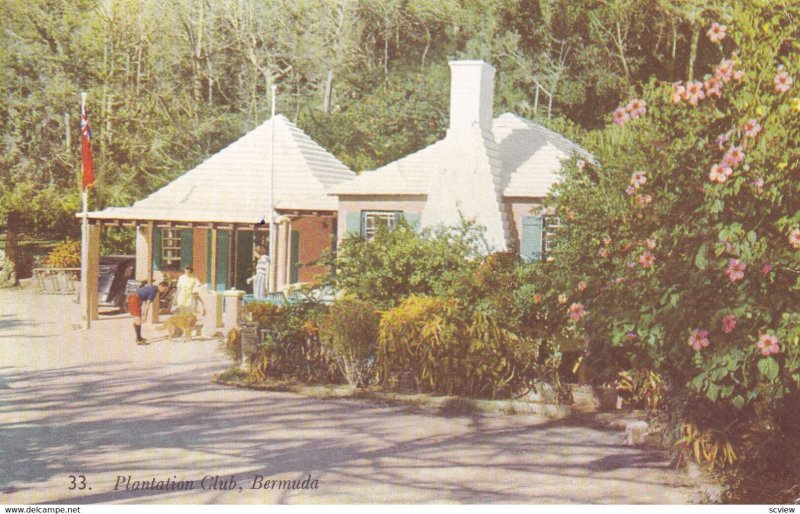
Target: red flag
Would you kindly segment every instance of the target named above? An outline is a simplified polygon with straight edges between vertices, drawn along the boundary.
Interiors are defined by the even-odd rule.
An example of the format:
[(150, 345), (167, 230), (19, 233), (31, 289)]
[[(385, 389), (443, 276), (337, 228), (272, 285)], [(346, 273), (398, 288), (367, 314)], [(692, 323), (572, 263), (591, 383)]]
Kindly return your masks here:
[(82, 151), (82, 169), (83, 171), (82, 180), (83, 191), (94, 184), (95, 178), (93, 166), (93, 162), (91, 144), (91, 132), (85, 110), (85, 105), (81, 104), (81, 129)]

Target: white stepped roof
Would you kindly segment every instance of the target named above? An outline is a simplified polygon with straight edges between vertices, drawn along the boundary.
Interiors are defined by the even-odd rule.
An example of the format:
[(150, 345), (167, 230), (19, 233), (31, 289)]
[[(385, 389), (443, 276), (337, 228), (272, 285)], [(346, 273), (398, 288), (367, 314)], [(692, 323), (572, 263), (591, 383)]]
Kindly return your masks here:
[[(503, 197), (544, 197), (557, 180), (562, 160), (576, 154), (589, 161), (595, 161), (591, 155), (572, 141), (534, 122), (510, 113), (505, 113), (493, 120), (492, 132), (499, 156), (501, 170), (500, 178)], [(425, 148), (375, 170), (364, 172), (354, 179), (331, 188), (331, 195), (383, 195), (404, 194), (427, 195), (430, 191), (432, 178), (440, 172), (442, 161), (455, 152), (465, 151), (469, 148), (458, 149), (451, 144), (445, 144), (449, 136)], [(459, 188), (460, 181), (455, 181), (450, 187)]]
[(443, 139), (416, 152), (388, 164), (373, 171), (365, 171), (356, 178), (345, 183), (344, 182), (331, 189), (332, 194), (367, 194), (398, 195), (402, 194), (413, 195), (424, 195), (428, 193), (428, 185), (430, 178), (440, 166), (446, 146)]
[[(269, 213), (270, 185), (270, 173), (271, 119), (252, 130), (196, 167), (130, 207), (114, 207), (89, 214), (94, 219), (152, 220), (202, 222), (256, 223)], [(314, 210), (337, 211), (338, 200), (327, 193), (329, 188), (352, 178), (356, 175), (281, 114), (274, 117), (275, 133), (274, 176), (276, 210)]]
[(509, 113), (504, 113), (493, 121), (493, 133), (498, 146), (507, 182), (502, 193), (507, 197), (544, 197), (558, 180), (561, 167), (561, 161), (575, 154), (588, 161), (594, 161), (593, 157), (581, 147), (564, 137), (534, 122)]

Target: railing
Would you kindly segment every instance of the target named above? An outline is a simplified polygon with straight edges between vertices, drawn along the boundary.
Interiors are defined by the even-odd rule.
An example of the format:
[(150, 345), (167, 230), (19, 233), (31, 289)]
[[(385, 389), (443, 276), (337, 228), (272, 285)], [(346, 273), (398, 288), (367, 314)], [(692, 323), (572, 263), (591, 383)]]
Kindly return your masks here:
[(38, 291), (47, 294), (75, 294), (78, 290), (78, 286), (80, 279), (80, 268), (35, 268), (32, 270), (33, 276), (33, 281)]

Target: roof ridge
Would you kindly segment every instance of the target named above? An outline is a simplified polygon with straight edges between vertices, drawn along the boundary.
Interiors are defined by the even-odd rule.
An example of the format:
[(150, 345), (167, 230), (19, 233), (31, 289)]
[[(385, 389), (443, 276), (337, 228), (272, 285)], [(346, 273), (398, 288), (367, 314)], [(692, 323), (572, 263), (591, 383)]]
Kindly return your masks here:
[[(507, 118), (511, 118), (535, 130), (543, 131), (548, 136), (560, 143), (572, 149), (577, 149), (578, 153), (587, 158), (594, 160), (594, 157), (586, 150), (582, 146), (561, 134), (550, 129), (534, 121), (510, 112), (505, 112), (493, 120), (494, 121), (504, 117)], [(545, 141), (549, 143), (552, 141)]]
[[(324, 159), (328, 159), (343, 171), (348, 172), (351, 176), (355, 176), (355, 172), (348, 167), (313, 139), (300, 128), (281, 114), (276, 114), (276, 118), (281, 122), (288, 131), (292, 142), (296, 150), (308, 167), (311, 173), (315, 178), (319, 179), (318, 172), (328, 172), (331, 170), (318, 170), (316, 165), (317, 163), (312, 162), (303, 147), (304, 146), (311, 150), (316, 154), (321, 154)], [(320, 180), (323, 190), (326, 189)]]

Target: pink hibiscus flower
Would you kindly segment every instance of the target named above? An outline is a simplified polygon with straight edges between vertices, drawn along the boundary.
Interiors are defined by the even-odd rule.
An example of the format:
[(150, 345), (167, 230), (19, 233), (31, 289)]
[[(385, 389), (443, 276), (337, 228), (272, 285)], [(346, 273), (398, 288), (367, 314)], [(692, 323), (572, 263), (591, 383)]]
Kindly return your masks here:
[(647, 176), (642, 172), (634, 172), (631, 177), (631, 185), (637, 188), (643, 185), (647, 182)]
[(721, 184), (725, 182), (731, 176), (732, 172), (732, 168), (721, 164), (714, 164), (711, 169), (709, 174), (709, 178), (712, 182), (716, 182)]
[(742, 128), (746, 136), (751, 138), (755, 138), (761, 132), (762, 128), (756, 119), (750, 119), (744, 124)]
[(635, 99), (630, 101), (626, 107), (626, 111), (629, 113), (631, 118), (634, 119), (644, 115), (646, 112), (646, 101), (639, 99)]
[(794, 228), (790, 233), (788, 239), (791, 246), (796, 249), (800, 249), (800, 229)]
[(744, 272), (746, 268), (746, 264), (738, 259), (729, 259), (729, 263), (728, 267), (724, 273), (729, 277), (730, 281), (734, 283), (744, 278)]
[(641, 266), (645, 268), (649, 268), (654, 266), (656, 259), (653, 253), (647, 250), (639, 257), (638, 261)]
[(619, 107), (612, 113), (612, 120), (618, 127), (622, 127), (626, 122), (630, 120), (630, 114), (623, 107)]
[(772, 271), (773, 267), (770, 263), (766, 263), (762, 268), (762, 273), (766, 275), (770, 273)]
[(793, 82), (791, 77), (786, 71), (782, 71), (774, 78), (775, 90), (779, 93), (785, 93), (791, 89)]
[(723, 60), (717, 67), (715, 71), (715, 77), (725, 82), (729, 82), (733, 78), (734, 74), (734, 61), (730, 60)]
[(587, 287), (587, 283), (584, 281), (580, 281), (577, 285), (578, 292), (579, 291), (584, 291)]
[(569, 314), (572, 320), (578, 321), (584, 316), (586, 312), (584, 306), (580, 303), (573, 303), (569, 308)]
[(700, 329), (694, 329), (691, 334), (688, 343), (695, 351), (700, 351), (701, 349), (709, 346), (710, 342), (708, 338), (708, 331)]
[(779, 353), (780, 349), (777, 337), (773, 335), (769, 334), (762, 334), (757, 342), (757, 346), (764, 356), (770, 356), (768, 355)]
[(626, 189), (625, 192), (628, 196), (633, 195), (636, 189), (633, 185), (629, 185)]
[(705, 95), (703, 91), (703, 83), (697, 81), (687, 83), (686, 88), (686, 93), (685, 95), (687, 100), (692, 106), (696, 106), (700, 100), (704, 99)]
[(734, 146), (729, 149), (723, 157), (723, 163), (728, 166), (734, 167), (741, 163), (744, 159), (745, 155), (741, 147)]
[(726, 37), (726, 33), (727, 27), (718, 23), (719, 22), (713, 22), (711, 26), (707, 32), (707, 36), (712, 43), (718, 43), (722, 41)]
[(736, 327), (737, 319), (735, 315), (731, 314), (727, 314), (721, 319), (722, 325), (722, 329), (725, 334), (729, 333), (733, 331)]

